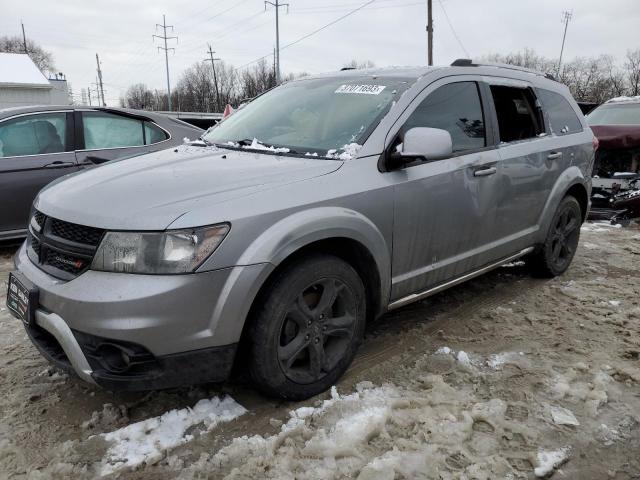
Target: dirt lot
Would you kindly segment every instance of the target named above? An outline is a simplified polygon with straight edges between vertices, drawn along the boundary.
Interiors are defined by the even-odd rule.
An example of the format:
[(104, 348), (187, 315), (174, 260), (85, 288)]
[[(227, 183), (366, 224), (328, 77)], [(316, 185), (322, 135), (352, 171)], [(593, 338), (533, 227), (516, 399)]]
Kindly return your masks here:
[(230, 384), (141, 394), (115, 394), (92, 388), (51, 368), (28, 341), (20, 323), (8, 314), (3, 301), (13, 248), (0, 249), (0, 382), (0, 478), (132, 478), (137, 479), (246, 478), (471, 479), (521, 479), (549, 476), (572, 479), (640, 479), (640, 229), (620, 229), (590, 224), (583, 227), (580, 249), (569, 272), (551, 281), (532, 279), (521, 264), (508, 266), (420, 303), (389, 314), (368, 328), (366, 342), (350, 371), (333, 392), (300, 404), (275, 402), (258, 396), (240, 379)]

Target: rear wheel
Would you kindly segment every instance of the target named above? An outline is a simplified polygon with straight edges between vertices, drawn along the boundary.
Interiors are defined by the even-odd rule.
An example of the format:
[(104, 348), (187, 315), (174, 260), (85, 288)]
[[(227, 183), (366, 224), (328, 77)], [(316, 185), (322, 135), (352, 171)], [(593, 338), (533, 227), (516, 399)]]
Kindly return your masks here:
[(278, 273), (258, 302), (250, 328), (250, 350), (249, 371), (256, 388), (269, 395), (294, 400), (306, 399), (327, 389), (339, 379), (351, 363), (363, 336), (366, 315), (365, 308), (365, 292), (362, 280), (351, 266), (339, 258), (329, 255), (313, 255), (288, 266)]
[(580, 204), (573, 196), (567, 196), (561, 202), (553, 218), (545, 241), (533, 255), (529, 261), (534, 274), (542, 277), (551, 278), (562, 274), (567, 270), (574, 256), (578, 245), (582, 220), (582, 214)]

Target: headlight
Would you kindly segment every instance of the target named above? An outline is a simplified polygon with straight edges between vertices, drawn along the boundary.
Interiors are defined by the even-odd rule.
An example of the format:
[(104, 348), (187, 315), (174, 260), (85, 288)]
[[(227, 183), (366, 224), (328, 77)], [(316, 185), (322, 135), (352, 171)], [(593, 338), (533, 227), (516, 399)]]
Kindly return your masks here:
[(223, 240), (231, 227), (227, 224), (208, 227), (160, 232), (107, 232), (101, 242), (97, 250), (90, 269), (102, 271), (149, 274), (171, 274), (192, 272), (198, 268)]

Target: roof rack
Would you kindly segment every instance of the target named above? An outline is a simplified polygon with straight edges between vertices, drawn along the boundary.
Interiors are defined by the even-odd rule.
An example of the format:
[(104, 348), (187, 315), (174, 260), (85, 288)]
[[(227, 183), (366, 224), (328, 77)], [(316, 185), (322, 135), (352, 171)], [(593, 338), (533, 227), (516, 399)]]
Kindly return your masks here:
[(533, 74), (544, 77), (551, 80), (558, 81), (552, 74), (546, 73), (531, 69), (514, 65), (508, 64), (499, 63), (491, 62), (475, 62), (471, 59), (467, 59), (461, 58), (462, 59), (457, 59), (453, 62), (452, 62), (451, 66), (464, 67), (477, 67), (484, 66), (501, 68)]

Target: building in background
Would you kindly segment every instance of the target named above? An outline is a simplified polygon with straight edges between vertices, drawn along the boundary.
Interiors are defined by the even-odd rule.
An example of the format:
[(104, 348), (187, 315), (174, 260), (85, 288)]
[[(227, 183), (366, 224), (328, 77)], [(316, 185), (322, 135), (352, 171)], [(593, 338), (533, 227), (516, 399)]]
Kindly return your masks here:
[(57, 74), (53, 79), (47, 79), (44, 75), (36, 66), (27, 54), (0, 53), (0, 108), (34, 105), (68, 105), (72, 103), (70, 99), (67, 82), (62, 74)]

